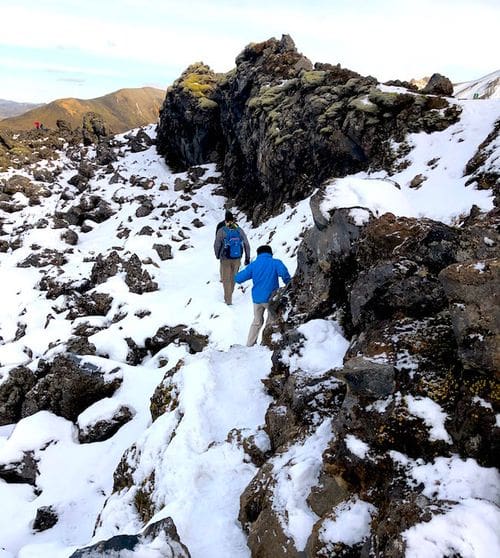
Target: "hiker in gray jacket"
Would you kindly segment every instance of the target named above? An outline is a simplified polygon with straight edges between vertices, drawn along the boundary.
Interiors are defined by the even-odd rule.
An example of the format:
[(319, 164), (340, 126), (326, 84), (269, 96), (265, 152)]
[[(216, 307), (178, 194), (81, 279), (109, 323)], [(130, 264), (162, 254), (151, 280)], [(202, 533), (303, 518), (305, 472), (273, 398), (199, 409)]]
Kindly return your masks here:
[(234, 277), (239, 269), (242, 255), (244, 250), (245, 258), (245, 266), (250, 262), (250, 246), (246, 235), (242, 229), (235, 223), (234, 216), (230, 211), (226, 211), (225, 218), (225, 224), (218, 229), (214, 243), (214, 250), (216, 258), (220, 260), (221, 268), (221, 274), (224, 292), (224, 300), (227, 305), (232, 305), (232, 296), (235, 285)]

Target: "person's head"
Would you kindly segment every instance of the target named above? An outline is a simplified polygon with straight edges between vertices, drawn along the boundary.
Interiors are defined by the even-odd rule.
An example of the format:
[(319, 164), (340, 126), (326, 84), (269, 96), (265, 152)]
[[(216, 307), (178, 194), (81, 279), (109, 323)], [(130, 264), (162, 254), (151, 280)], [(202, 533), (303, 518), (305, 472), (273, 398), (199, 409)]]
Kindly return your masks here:
[(234, 221), (234, 217), (231, 211), (227, 210), (226, 209), (225, 216), (225, 222), (228, 223), (233, 223)]
[(273, 254), (272, 249), (269, 245), (262, 245), (257, 248), (257, 255), (263, 254), (266, 253), (271, 255)]

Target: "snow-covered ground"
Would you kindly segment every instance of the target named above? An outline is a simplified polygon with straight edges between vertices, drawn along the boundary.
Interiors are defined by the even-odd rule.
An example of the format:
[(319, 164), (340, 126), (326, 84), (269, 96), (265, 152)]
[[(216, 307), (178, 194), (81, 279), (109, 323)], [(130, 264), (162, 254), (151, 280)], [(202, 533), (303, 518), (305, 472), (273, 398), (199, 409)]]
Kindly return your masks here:
[[(119, 533), (136, 533), (143, 527), (132, 506), (136, 488), (112, 495), (113, 473), (125, 451), (135, 443), (136, 452), (128, 460), (135, 466), (134, 481), (139, 485), (155, 472), (155, 487), (152, 498), (158, 511), (153, 521), (170, 515), (193, 558), (242, 558), (250, 555), (238, 520), (239, 496), (257, 470), (245, 455), (238, 439), (253, 437), (264, 450), (269, 442), (262, 428), (269, 399), (261, 382), (271, 371), (271, 352), (263, 346), (243, 347), (253, 313), (249, 285), (236, 288), (232, 307), (225, 306), (212, 246), (217, 222), (223, 218), (225, 199), (217, 193), (217, 185), (211, 183), (193, 191), (192, 199), (186, 202), (174, 188), (174, 180), (186, 175), (173, 175), (152, 148), (140, 153), (125, 152), (114, 166), (125, 179), (133, 175), (154, 177), (155, 188), (146, 192), (128, 183), (109, 185), (109, 175), (93, 178), (90, 191), (108, 201), (117, 213), (85, 234), (79, 232), (79, 239), (59, 281), (88, 278), (95, 256), (117, 250), (124, 259), (135, 252), (160, 289), (143, 295), (131, 294), (120, 273), (95, 289), (114, 298), (108, 315), (67, 320), (61, 299), (49, 300), (36, 287), (41, 275), (37, 268), (22, 269), (15, 266), (32, 252), (32, 245), (61, 250), (67, 249), (58, 229), (36, 228), (22, 232), (23, 246), (16, 251), (0, 254), (2, 302), (0, 309), (0, 379), (15, 365), (26, 364), (35, 369), (37, 358), (49, 358), (61, 351), (75, 326), (85, 321), (104, 328), (88, 339), (96, 346), (98, 356), (82, 357), (109, 372), (118, 367), (124, 383), (112, 397), (96, 403), (81, 414), (77, 422), (81, 427), (107, 417), (123, 404), (134, 410), (133, 418), (107, 441), (80, 445), (75, 424), (44, 411), (0, 429), (0, 464), (13, 461), (24, 451), (33, 451), (39, 467), (38, 493), (30, 485), (0, 483), (0, 500), (4, 505), (0, 526), (0, 558), (66, 558), (77, 548)], [(410, 135), (409, 167), (394, 176), (361, 174), (331, 182), (322, 210), (326, 212), (333, 207), (367, 207), (379, 215), (389, 210), (397, 215), (426, 216), (450, 222), (476, 204), (486, 210), (493, 206), (489, 193), (465, 186), (462, 169), (500, 116), (500, 103), (486, 100), (480, 104), (461, 102), (465, 112), (460, 122), (442, 133)], [(307, 441), (272, 461), (278, 478), (275, 504), (289, 518), (288, 533), (302, 549), (315, 516), (305, 500), (317, 477), (321, 454), (331, 434), (330, 424), (324, 421)], [(255, 229), (233, 208), (249, 239), (254, 257), (257, 246), (268, 243), (293, 275), (296, 266), (295, 255), (303, 232), (313, 224), (307, 199)], [(307, 343), (290, 364), (313, 376), (341, 363), (347, 344), (338, 325), (321, 319), (302, 325)], [(209, 338), (206, 350), (192, 356), (185, 345), (171, 345), (134, 367), (126, 364), (129, 337), (140, 346), (162, 326), (185, 324)], [(481, 510), (469, 499), (485, 497), (479, 484), (498, 487), (498, 476), (486, 476), (476, 464), (461, 470), (467, 494), (443, 489), (443, 498), (468, 498), (440, 518), (448, 530), (461, 520), (498, 512), (487, 501)], [(332, 540), (358, 542), (368, 529), (372, 507), (363, 501), (345, 504), (323, 533)], [(60, 191), (16, 214), (4, 214), (4, 230), (14, 235), (21, 222), (33, 223), (61, 208)], [(169, 381), (178, 399), (176, 408), (151, 422), (149, 401), (158, 383), (183, 360)], [(424, 484), (456, 476), (458, 462), (429, 464), (413, 463), (415, 479)], [(419, 543), (442, 529), (437, 520), (408, 531), (407, 539), (413, 556), (430, 556), (419, 551)], [(38, 507), (52, 505), (60, 518), (53, 528), (37, 533), (30, 528)], [(136, 218), (137, 195), (151, 195), (155, 208), (147, 217)], [(173, 259), (162, 262), (152, 246), (156, 243), (173, 245)], [(466, 554), (462, 556), (492, 556), (500, 554), (500, 542), (489, 531), (488, 554)], [(441, 438), (446, 438), (440, 413), (426, 413)], [(410, 181), (419, 173), (426, 178), (419, 189), (410, 188)], [(63, 170), (57, 182), (63, 186), (75, 170)], [(137, 234), (147, 224), (155, 231), (151, 237)], [(26, 325), (25, 336), (15, 340), (19, 323)], [(125, 226), (131, 230), (127, 238), (116, 233)], [(421, 401), (412, 402), (418, 413), (423, 413)], [(365, 219), (364, 210), (355, 209), (357, 219)], [(165, 207), (175, 210), (170, 218), (164, 215)], [(207, 166), (207, 175), (217, 176), (213, 167)], [(329, 336), (328, 351), (320, 340)], [(192, 226), (197, 217), (205, 226)]]

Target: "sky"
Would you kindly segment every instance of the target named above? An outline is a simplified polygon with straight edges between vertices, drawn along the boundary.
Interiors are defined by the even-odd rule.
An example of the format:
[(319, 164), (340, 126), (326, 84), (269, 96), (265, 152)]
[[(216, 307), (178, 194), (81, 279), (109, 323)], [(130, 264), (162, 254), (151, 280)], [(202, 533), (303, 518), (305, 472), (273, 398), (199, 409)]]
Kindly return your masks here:
[(286, 0), (182, 0), (0, 0), (0, 98), (22, 102), (47, 102), (62, 97), (94, 98), (124, 87), (152, 86), (166, 89), (190, 63), (202, 61), (220, 73), (232, 69), (236, 57), (248, 43), (288, 34), (294, 39), (298, 50), (314, 62), (338, 63), (364, 75), (373, 75), (380, 80), (420, 78), (438, 72), (447, 76), (455, 83), (476, 79), (498, 69), (500, 6), (498, 0)]

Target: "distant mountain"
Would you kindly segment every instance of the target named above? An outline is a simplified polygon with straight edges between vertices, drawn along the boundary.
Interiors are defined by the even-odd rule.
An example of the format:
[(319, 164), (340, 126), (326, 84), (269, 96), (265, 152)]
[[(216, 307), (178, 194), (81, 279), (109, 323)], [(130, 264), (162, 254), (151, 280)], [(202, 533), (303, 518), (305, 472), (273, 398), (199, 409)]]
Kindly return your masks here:
[(85, 100), (74, 98), (59, 99), (47, 104), (31, 110), (19, 116), (0, 120), (0, 127), (22, 130), (33, 128), (34, 122), (39, 120), (45, 127), (52, 128), (56, 127), (57, 120), (61, 119), (66, 121), (73, 127), (81, 126), (83, 115), (90, 111), (100, 114), (109, 126), (117, 134), (141, 126), (156, 122), (165, 96), (165, 91), (150, 87), (122, 89), (104, 96), (93, 99)]
[(500, 69), (474, 81), (455, 84), (454, 89), (454, 96), (461, 99), (471, 99), (475, 98), (482, 99), (500, 99)]
[(42, 106), (41, 104), (27, 103), (23, 103), (2, 99), (0, 99), (0, 120), (6, 118), (18, 116), (32, 109)]

